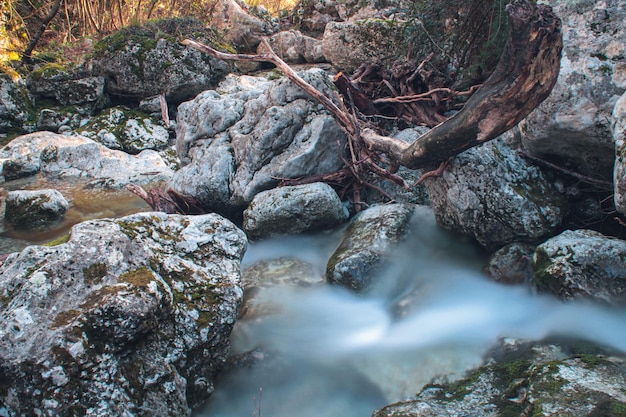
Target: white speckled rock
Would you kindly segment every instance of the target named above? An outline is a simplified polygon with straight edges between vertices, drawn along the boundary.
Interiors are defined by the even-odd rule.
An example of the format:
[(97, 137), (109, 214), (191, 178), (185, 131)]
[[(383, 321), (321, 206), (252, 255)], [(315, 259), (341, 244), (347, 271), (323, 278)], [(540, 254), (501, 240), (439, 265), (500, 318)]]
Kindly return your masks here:
[(568, 300), (580, 298), (592, 299), (609, 303), (626, 302), (626, 241), (606, 236), (591, 230), (568, 230), (555, 237), (548, 240), (537, 247), (533, 256), (533, 262), (538, 289), (550, 291), (560, 298)]
[(120, 151), (112, 150), (83, 136), (68, 136), (42, 131), (18, 137), (0, 150), (0, 175), (5, 180), (9, 180), (41, 173), (45, 176), (61, 178), (66, 177), (74, 177), (92, 180), (92, 184), (114, 188), (119, 188), (131, 183), (142, 184), (169, 179), (173, 173), (156, 151), (146, 150), (135, 156)]
[(204, 402), (213, 390), (213, 379), (225, 362), (229, 349), (229, 336), (241, 302), (239, 263), (248, 243), (242, 231), (218, 215), (182, 216), (159, 213), (143, 213), (114, 220), (98, 220), (81, 223), (72, 229), (69, 241), (55, 246), (31, 246), (11, 255), (0, 268), (0, 373), (3, 383), (0, 393), (0, 409), (7, 415), (43, 415), (54, 416), (85, 415), (102, 417), (119, 416), (189, 416), (192, 408)]
[(511, 242), (532, 242), (547, 237), (559, 227), (566, 212), (566, 201), (547, 180), (540, 170), (523, 159), (501, 139), (483, 145), (469, 150), (452, 159), (442, 176), (427, 179), (426, 184), (438, 224), (442, 227), (474, 237), (480, 244), (490, 249), (497, 249)]
[(251, 238), (258, 239), (279, 235), (290, 235), (308, 232), (316, 232), (335, 227), (348, 220), (349, 213), (334, 190), (328, 185), (324, 183), (314, 183), (305, 185), (282, 187), (262, 192), (256, 195), (249, 207), (244, 212), (244, 229)]
[(15, 226), (28, 229), (41, 227), (62, 219), (65, 213), (69, 208), (69, 203), (58, 190), (50, 189), (45, 190), (18, 190), (9, 192), (6, 200), (5, 217), (6, 221)]
[(615, 152), (616, 156), (613, 174), (614, 186), (614, 200), (617, 211), (626, 215), (626, 93), (620, 97), (613, 110), (613, 140), (615, 148)]

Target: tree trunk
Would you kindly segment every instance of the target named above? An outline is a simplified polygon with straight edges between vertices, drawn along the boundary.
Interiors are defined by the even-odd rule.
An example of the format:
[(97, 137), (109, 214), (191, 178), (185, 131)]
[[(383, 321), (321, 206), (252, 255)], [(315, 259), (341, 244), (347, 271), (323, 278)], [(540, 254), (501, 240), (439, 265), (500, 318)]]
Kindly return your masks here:
[(510, 31), (507, 45), (495, 70), (482, 86), (468, 100), (461, 111), (451, 118), (427, 132), (408, 147), (402, 143), (384, 143), (370, 131), (362, 134), (366, 143), (385, 152), (391, 152), (390, 157), (397, 160), (406, 167), (415, 169), (435, 165), (470, 148), (495, 138), (517, 124), (548, 97), (558, 77), (562, 49), (561, 22), (549, 6), (536, 4), (527, 0), (515, 0), (505, 8), (509, 16)]
[(411, 145), (393, 138), (377, 134), (374, 130), (362, 127), (360, 121), (354, 118), (346, 109), (339, 106), (301, 78), (264, 43), (268, 52), (257, 55), (226, 54), (191, 40), (184, 40), (183, 44), (200, 50), (220, 59), (233, 60), (266, 61), (274, 63), (285, 75), (328, 109), (346, 134), (356, 143), (364, 143), (370, 152), (386, 153), (392, 166), (400, 164), (412, 169), (430, 168), (472, 147), (493, 139), (513, 127), (548, 97), (558, 77), (562, 47), (561, 22), (548, 5), (536, 5), (534, 0), (513, 0), (506, 8), (510, 23), (510, 30), (507, 45), (495, 70), (486, 81), (468, 100), (461, 111), (421, 136)]

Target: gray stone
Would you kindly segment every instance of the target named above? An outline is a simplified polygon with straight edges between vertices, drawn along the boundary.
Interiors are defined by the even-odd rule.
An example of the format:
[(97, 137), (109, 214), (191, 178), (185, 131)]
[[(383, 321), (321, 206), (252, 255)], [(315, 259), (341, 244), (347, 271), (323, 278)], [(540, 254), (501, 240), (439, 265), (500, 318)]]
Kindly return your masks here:
[(18, 137), (0, 150), (0, 175), (5, 181), (40, 173), (49, 178), (79, 178), (90, 180), (92, 185), (114, 188), (120, 188), (130, 183), (143, 184), (170, 179), (173, 173), (156, 151), (146, 150), (135, 156), (120, 151), (112, 150), (87, 138), (80, 136), (68, 136), (47, 132), (38, 132)]
[(107, 109), (92, 119), (82, 128), (78, 130), (80, 134), (113, 149), (118, 149), (131, 154), (137, 154), (146, 149), (161, 150), (169, 146), (169, 132), (162, 124), (161, 120), (133, 110), (120, 106)]
[(533, 264), (537, 286), (539, 290), (548, 291), (560, 298), (567, 300), (576, 299), (591, 299), (608, 303), (618, 303), (623, 304), (626, 300), (626, 241), (619, 239), (605, 236), (597, 232), (589, 230), (568, 230), (548, 240), (537, 247), (533, 257)]
[(535, 249), (532, 245), (521, 243), (512, 243), (506, 245), (491, 255), (488, 260), (484, 268), (485, 274), (495, 281), (500, 283), (518, 285), (530, 285), (533, 279), (532, 257)]
[(548, 159), (582, 174), (602, 179), (609, 180), (613, 169), (614, 155), (610, 117), (616, 101), (626, 89), (626, 28), (623, 23), (626, 18), (626, 3), (617, 0), (603, 1), (578, 1), (548, 0), (563, 23), (563, 35), (564, 47), (559, 78), (550, 96), (528, 117), (523, 125), (523, 145), (533, 154)]
[(615, 148), (615, 163), (613, 172), (614, 190), (614, 202), (617, 211), (626, 215), (626, 92), (620, 98), (615, 105), (612, 115), (613, 117), (613, 140)]
[[(270, 45), (276, 54), (287, 63), (319, 63), (327, 61), (322, 52), (322, 42), (314, 38), (303, 35), (300, 31), (295, 30), (281, 31), (269, 38)], [(259, 45), (259, 52), (262, 52), (262, 45)]]
[(245, 235), (230, 222), (214, 214), (190, 217), (157, 213), (142, 213), (115, 220), (95, 220), (79, 224), (73, 228), (68, 242), (55, 246), (31, 246), (11, 255), (0, 268), (0, 372), (4, 378), (0, 401), (5, 415), (87, 415), (96, 417), (123, 416), (187, 416), (211, 394), (215, 377), (225, 363), (229, 350), (229, 337), (242, 297), (239, 281), (239, 263), (246, 247)]
[(438, 224), (444, 228), (474, 237), (481, 245), (494, 250), (513, 242), (525, 242), (532, 243), (548, 236), (559, 227), (566, 212), (566, 201), (556, 190), (537, 167), (529, 164), (520, 156), (503, 139), (499, 139), (471, 149), (452, 159), (442, 176), (426, 179), (426, 185)]
[[(285, 78), (271, 81), (262, 77), (230, 76), (215, 90), (203, 92), (193, 100), (180, 105), (177, 120), (177, 151), (183, 167), (176, 172), (169, 185), (176, 192), (194, 197), (208, 209), (230, 216), (240, 216), (257, 193), (276, 187), (282, 178), (300, 178), (337, 171), (344, 166), (340, 154), (345, 143), (345, 137), (333, 118), (304, 91)], [(300, 73), (301, 77), (332, 98), (330, 80), (325, 72), (315, 69)]]
[(59, 191), (54, 189), (47, 189), (43, 190), (18, 190), (9, 192), (6, 199), (5, 215), (4, 216), (7, 222), (19, 228), (34, 229), (44, 227), (52, 223), (60, 221), (69, 208), (69, 203)]
[(29, 119), (29, 114), (32, 103), (30, 97), (22, 79), (16, 74), (6, 73), (0, 69), (0, 133), (6, 133), (11, 130), (24, 131), (25, 125)]
[(347, 221), (349, 214), (336, 192), (328, 185), (324, 183), (314, 183), (305, 185), (281, 187), (261, 192), (255, 196), (248, 208), (244, 211), (243, 228), (252, 239), (261, 239), (281, 235), (292, 235), (310, 232), (317, 232), (333, 228)]
[(265, 15), (266, 19), (262, 19), (248, 12), (246, 4), (242, 1), (234, 0), (218, 0), (213, 5), (210, 11), (210, 21), (211, 27), (218, 29), (224, 34), (224, 41), (234, 46), (237, 50), (244, 51), (254, 51), (261, 41), (262, 37), (271, 35), (277, 30), (277, 24), (270, 18), (269, 14)]
[(626, 395), (622, 387), (626, 382), (626, 372), (623, 367), (624, 358), (585, 353), (570, 353), (554, 345), (533, 346), (526, 352), (513, 352), (503, 359), (492, 360), (473, 372), (466, 378), (451, 384), (432, 384), (423, 389), (414, 399), (389, 405), (373, 413), (372, 417), (437, 417), (530, 416), (563, 417), (620, 416), (626, 408)]
[[(199, 22), (190, 20), (173, 20), (137, 27), (129, 27), (100, 41), (95, 47), (95, 52), (88, 65), (92, 67), (92, 71), (106, 80), (106, 92), (110, 95), (128, 100), (132, 98), (139, 100), (161, 94), (165, 94), (170, 104), (177, 104), (194, 96), (202, 91), (213, 87), (219, 83), (230, 69), (229, 64), (181, 44), (178, 38), (182, 35), (192, 37), (196, 34), (206, 32), (204, 25)], [(193, 38), (201, 42), (207, 42), (207, 39)]]
[(410, 204), (391, 204), (371, 207), (355, 216), (346, 232), (344, 239), (328, 261), (326, 275), (328, 283), (340, 285), (357, 292), (363, 292), (372, 288), (375, 283), (374, 278), (386, 263), (387, 257), (395, 246), (404, 241), (410, 230), (416, 213), (428, 217), (432, 217), (432, 212), (429, 208)]
[(391, 64), (394, 60), (403, 55), (401, 51), (406, 45), (404, 30), (405, 22), (386, 19), (372, 18), (358, 21), (340, 22), (329, 22), (326, 26), (322, 41), (322, 52), (327, 61), (339, 70), (352, 73), (362, 64), (366, 62), (373, 62), (387, 64)]

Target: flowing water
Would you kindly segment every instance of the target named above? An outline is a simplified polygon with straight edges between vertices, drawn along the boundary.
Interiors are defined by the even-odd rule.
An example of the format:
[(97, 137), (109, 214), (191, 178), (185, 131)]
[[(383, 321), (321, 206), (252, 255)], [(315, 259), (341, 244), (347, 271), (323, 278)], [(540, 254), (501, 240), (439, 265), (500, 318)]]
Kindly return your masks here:
[[(499, 339), (508, 337), (537, 340), (550, 336), (562, 336), (588, 339), (626, 352), (626, 312), (590, 304), (560, 302), (551, 297), (532, 294), (527, 287), (504, 286), (487, 280), (479, 271), (484, 260), (480, 252), (457, 237), (423, 224), (414, 233), (410, 242), (394, 254), (392, 266), (380, 276), (380, 284), (365, 296), (358, 296), (334, 286), (266, 288), (260, 295), (263, 302), (271, 304), (273, 313), (259, 319), (238, 322), (233, 332), (233, 347), (236, 354), (256, 347), (253, 364), (232, 370), (218, 380), (214, 394), (204, 408), (196, 413), (196, 417), (268, 416), (273, 417), (365, 417), (384, 405), (409, 398), (425, 384), (437, 379), (443, 381), (461, 377), (465, 371), (479, 365), (484, 355)], [(324, 269), (326, 261), (338, 243), (337, 235), (281, 239), (251, 245), (244, 259), (244, 268), (261, 259), (283, 256), (299, 257), (314, 264), (321, 273)]]

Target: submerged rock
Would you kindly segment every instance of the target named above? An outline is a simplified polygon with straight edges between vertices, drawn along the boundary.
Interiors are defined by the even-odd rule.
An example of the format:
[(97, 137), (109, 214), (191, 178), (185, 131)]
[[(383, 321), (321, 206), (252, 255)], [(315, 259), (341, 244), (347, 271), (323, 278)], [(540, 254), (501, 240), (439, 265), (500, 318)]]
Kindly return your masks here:
[(58, 190), (49, 189), (47, 190), (22, 190), (10, 191), (7, 196), (4, 216), (7, 222), (19, 228), (31, 229), (35, 229), (46, 226), (62, 219), (70, 204)]
[(250, 205), (244, 212), (243, 225), (244, 229), (252, 239), (258, 239), (281, 235), (291, 235), (309, 232), (318, 232), (335, 227), (347, 221), (349, 213), (334, 190), (328, 185), (324, 183), (315, 183), (306, 185), (281, 187), (261, 192), (255, 196)]
[[(262, 77), (230, 76), (214, 91), (204, 91), (193, 100), (180, 105), (177, 120), (177, 151), (183, 167), (176, 172), (169, 185), (176, 192), (193, 197), (209, 209), (231, 217), (239, 217), (257, 193), (276, 187), (280, 178), (300, 178), (337, 171), (344, 166), (340, 154), (346, 138), (332, 117), (304, 91), (285, 78), (272, 81)], [(327, 95), (332, 96), (330, 81), (325, 72), (315, 69), (300, 73), (303, 78)]]
[(626, 396), (623, 387), (626, 382), (626, 372), (623, 366), (623, 359), (587, 353), (568, 353), (553, 345), (539, 345), (524, 353), (518, 353), (511, 359), (493, 361), (471, 373), (467, 378), (449, 385), (431, 385), (422, 390), (415, 399), (390, 405), (373, 413), (373, 417), (436, 417), (485, 416), (518, 416), (585, 417), (597, 416), (612, 417), (623, 416), (626, 409)]
[(12, 415), (83, 415), (107, 417), (113, 415), (156, 416), (190, 416), (190, 409), (199, 405), (213, 392), (213, 380), (225, 362), (229, 348), (229, 337), (242, 297), (239, 281), (239, 263), (247, 244), (244, 234), (230, 222), (214, 214), (199, 216), (166, 215), (162, 213), (143, 213), (114, 220), (98, 220), (82, 223), (74, 227), (67, 242), (56, 246), (32, 246), (11, 255), (0, 268), (0, 375), (3, 381), (0, 397), (3, 412)]
[(85, 137), (79, 136), (66, 136), (48, 132), (37, 132), (18, 137), (0, 150), (0, 176), (7, 180), (30, 176), (39, 173), (45, 176), (61, 178), (70, 177), (89, 179), (93, 185), (115, 188), (119, 188), (131, 183), (142, 184), (169, 179), (173, 173), (156, 151), (146, 150), (135, 156), (129, 155), (123, 152), (109, 149)]
[(612, 303), (626, 303), (626, 241), (619, 239), (605, 236), (600, 233), (590, 230), (567, 230), (559, 235), (546, 241), (537, 247), (533, 257), (533, 265), (535, 273), (536, 284), (539, 290), (546, 290), (563, 299), (568, 300), (583, 298)]
[(447, 229), (474, 237), (480, 244), (490, 249), (496, 249), (512, 242), (525, 242), (532, 243), (548, 236), (559, 227), (566, 212), (566, 200), (557, 191), (537, 167), (529, 164), (501, 139), (471, 149), (455, 157), (441, 176), (427, 179), (426, 184), (438, 224)]
[(364, 292), (374, 284), (373, 280), (377, 272), (381, 270), (394, 247), (406, 238), (411, 227), (416, 211), (425, 216), (433, 215), (429, 208), (408, 204), (391, 204), (375, 206), (360, 213), (355, 217), (350, 225), (342, 242), (328, 261), (326, 276), (329, 283), (340, 285), (357, 292)]

